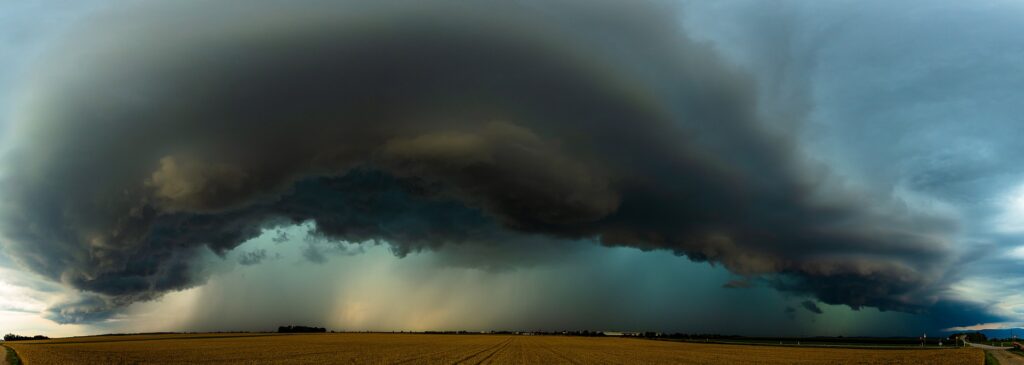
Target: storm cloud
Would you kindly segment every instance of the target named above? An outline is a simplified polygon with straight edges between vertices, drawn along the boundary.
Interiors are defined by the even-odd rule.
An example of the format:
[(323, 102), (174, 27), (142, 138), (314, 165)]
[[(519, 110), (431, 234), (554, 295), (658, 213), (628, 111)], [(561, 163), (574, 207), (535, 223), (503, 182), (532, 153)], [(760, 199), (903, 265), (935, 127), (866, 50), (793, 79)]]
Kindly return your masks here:
[(551, 245), (584, 240), (648, 250), (662, 250), (724, 267), (746, 280), (760, 278), (781, 290), (812, 296), (824, 303), (915, 312), (935, 302), (952, 257), (950, 242), (956, 228), (950, 220), (918, 212), (903, 203), (846, 188), (826, 169), (808, 159), (796, 141), (759, 116), (756, 82), (717, 56), (712, 47), (684, 35), (674, 8), (664, 3), (526, 2), (383, 1), (279, 6), (267, 3), (138, 5), (97, 16), (40, 64), (23, 89), (2, 170), (0, 224), (9, 254), (24, 267), (88, 293), (89, 297), (50, 308), (57, 322), (89, 322), (118, 307), (198, 285), (209, 276), (195, 258), (207, 250), (222, 255), (269, 228), (312, 222), (318, 235), (334, 241), (388, 244), (396, 255), (460, 245), (480, 248), (458, 262), (488, 267), (502, 260), (537, 260), (535, 255), (495, 255), (491, 249), (552, 253)]
[(801, 302), (801, 306), (808, 311), (815, 314), (821, 314), (824, 312), (817, 305), (815, 302), (808, 300), (804, 300), (806, 301)]

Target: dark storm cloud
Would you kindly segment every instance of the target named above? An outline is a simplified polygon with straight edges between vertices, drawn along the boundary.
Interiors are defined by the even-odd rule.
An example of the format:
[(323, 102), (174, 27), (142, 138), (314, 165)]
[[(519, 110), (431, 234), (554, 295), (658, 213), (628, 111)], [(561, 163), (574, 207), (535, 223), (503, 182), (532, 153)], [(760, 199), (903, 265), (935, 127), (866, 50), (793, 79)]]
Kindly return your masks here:
[(826, 303), (913, 311), (934, 301), (949, 254), (950, 223), (878, 198), (859, 195), (825, 183), (828, 172), (805, 161), (792, 138), (763, 130), (758, 120), (754, 81), (729, 67), (709, 47), (686, 38), (669, 4), (573, 2), (383, 2), (373, 3), (226, 6), (205, 4), (130, 8), (99, 18), (39, 67), (13, 132), (15, 145), (5, 161), (1, 225), (14, 258), (37, 273), (99, 296), (50, 309), (57, 321), (80, 322), (98, 319), (102, 311), (201, 283), (205, 273), (193, 262), (207, 248), (221, 255), (270, 227), (313, 221), (318, 235), (345, 242), (386, 242), (398, 256), (452, 244), (479, 246), (478, 256), (457, 258), (483, 267), (511, 256), (494, 254), (488, 247), (545, 250), (563, 240), (596, 240), (605, 245), (667, 251), (723, 266), (744, 278), (769, 277), (779, 289), (811, 295)]
[(322, 264), (328, 261), (328, 255), (342, 255), (349, 256), (364, 253), (361, 246), (350, 247), (349, 243), (334, 241), (331, 238), (318, 233), (312, 236), (307, 236), (306, 242), (306, 246), (302, 251), (302, 256), (309, 261), (318, 264)]
[(738, 289), (744, 289), (752, 287), (752, 283), (748, 280), (731, 280), (722, 285), (723, 288)]
[(239, 264), (247, 266), (259, 264), (260, 263), (267, 258), (267, 253), (265, 249), (256, 250), (243, 253), (239, 258)]
[(816, 314), (822, 314), (823, 312), (814, 301), (806, 300), (802, 302), (801, 301), (801, 306), (808, 311), (813, 313)]
[(109, 319), (115, 314), (117, 309), (136, 300), (140, 300), (143, 298), (136, 298), (129, 296), (123, 296), (115, 299), (105, 296), (90, 294), (85, 294), (61, 302), (46, 309), (42, 316), (59, 324), (70, 324), (91, 323)]

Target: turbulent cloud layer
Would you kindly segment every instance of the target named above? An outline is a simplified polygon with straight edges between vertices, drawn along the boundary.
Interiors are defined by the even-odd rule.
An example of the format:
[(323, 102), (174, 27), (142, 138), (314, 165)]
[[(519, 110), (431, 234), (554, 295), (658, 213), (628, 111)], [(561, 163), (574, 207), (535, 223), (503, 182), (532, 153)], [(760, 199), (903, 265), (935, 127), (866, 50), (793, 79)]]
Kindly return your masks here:
[[(755, 82), (729, 66), (707, 45), (688, 39), (670, 5), (579, 2), (384, 2), (374, 3), (233, 6), (202, 4), (129, 8), (95, 18), (44, 63), (25, 87), (12, 135), (15, 144), (4, 160), (0, 222), (11, 255), (28, 269), (96, 295), (52, 308), (53, 319), (67, 322), (88, 321), (114, 308), (199, 284), (208, 276), (195, 258), (207, 249), (223, 254), (270, 227), (313, 221), (320, 236), (347, 242), (385, 241), (397, 255), (454, 244), (480, 247), (475, 256), (457, 258), (483, 267), (508, 258), (490, 248), (545, 252), (565, 240), (596, 240), (606, 245), (663, 250), (723, 266), (741, 276), (765, 279), (781, 290), (812, 295), (824, 303), (913, 311), (933, 302), (950, 257), (950, 223), (886, 200), (837, 188), (825, 170), (806, 161), (794, 140), (759, 119)], [(255, 264), (266, 257), (254, 252), (244, 260)]]

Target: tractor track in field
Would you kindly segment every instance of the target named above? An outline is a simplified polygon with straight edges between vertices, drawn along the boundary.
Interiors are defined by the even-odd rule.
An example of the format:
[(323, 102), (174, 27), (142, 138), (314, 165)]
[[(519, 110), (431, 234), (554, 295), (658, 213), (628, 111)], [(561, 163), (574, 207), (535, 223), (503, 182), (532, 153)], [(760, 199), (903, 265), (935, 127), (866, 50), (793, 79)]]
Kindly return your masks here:
[(456, 352), (460, 349), (456, 348), (452, 348), (450, 349), (436, 351), (424, 354), (415, 355), (411, 357), (400, 360), (393, 363), (394, 364), (405, 364), (413, 362), (422, 359), (444, 354)]
[(571, 364), (576, 365), (580, 365), (581, 363), (559, 352), (552, 348), (548, 345), (543, 345), (542, 348), (547, 351), (551, 353), (555, 356)]
[(468, 360), (473, 358), (481, 354), (491, 351), (489, 354), (482, 359), (472, 364), (480, 364), (491, 357), (496, 353), (501, 351), (511, 343), (514, 337), (509, 336), (503, 341), (494, 345), (474, 353), (459, 360), (453, 363), (456, 364), (460, 364), (467, 363)]
[(502, 344), (499, 348), (494, 351), (490, 353), (475, 364), (478, 365), (488, 363), (490, 359), (492, 359), (494, 355), (501, 352), (507, 348), (514, 340), (511, 336), (509, 339)]

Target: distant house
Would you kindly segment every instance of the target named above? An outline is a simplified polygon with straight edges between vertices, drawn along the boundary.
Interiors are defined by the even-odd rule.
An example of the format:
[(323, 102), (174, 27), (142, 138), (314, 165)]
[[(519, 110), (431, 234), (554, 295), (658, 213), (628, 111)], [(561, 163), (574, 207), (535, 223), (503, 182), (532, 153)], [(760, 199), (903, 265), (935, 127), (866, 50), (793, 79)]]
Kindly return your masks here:
[(637, 337), (641, 336), (641, 332), (629, 332), (609, 331), (605, 331), (602, 333), (606, 336), (625, 337)]

